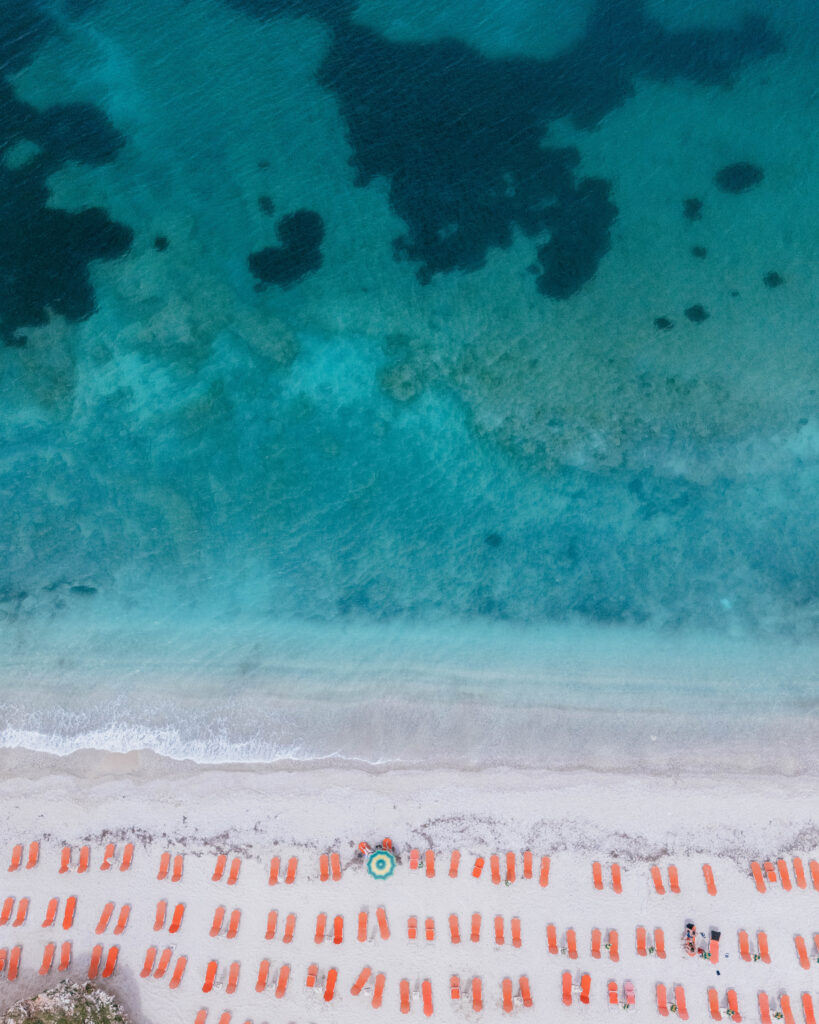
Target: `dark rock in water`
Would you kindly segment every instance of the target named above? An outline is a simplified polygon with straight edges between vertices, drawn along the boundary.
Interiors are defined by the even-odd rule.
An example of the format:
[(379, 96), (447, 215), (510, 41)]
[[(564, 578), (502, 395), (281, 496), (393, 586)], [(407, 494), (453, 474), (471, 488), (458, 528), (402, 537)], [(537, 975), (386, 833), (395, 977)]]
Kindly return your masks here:
[(672, 320), (664, 316), (654, 318), (654, 326), (661, 330), (669, 330), (673, 328), (674, 324)]
[(764, 275), (763, 280), (766, 287), (771, 288), (779, 287), (785, 283), (784, 279), (777, 271), (770, 271)]
[(707, 248), (698, 245), (691, 248), (691, 253), (696, 257), (701, 259), (706, 257), (707, 253)]
[(324, 234), (324, 225), (319, 213), (304, 209), (282, 217), (277, 226), (277, 233), (283, 245), (266, 248), (251, 254), (248, 259), (250, 270), (259, 281), (286, 287), (298, 281), (308, 273), (318, 270), (323, 262), (320, 247)]
[(273, 216), (275, 208), (271, 198), (267, 195), (258, 196), (258, 204), (261, 211), (268, 216)]
[(746, 162), (738, 162), (722, 168), (715, 176), (714, 182), (721, 191), (736, 194), (744, 192), (758, 184), (764, 179), (764, 173), (761, 168)]
[(266, 169), (270, 167), (270, 161), (265, 159), (261, 159), (257, 161), (257, 167), (260, 169)]
[(731, 290), (730, 295), (733, 297), (739, 297), (740, 293), (738, 290)]
[(486, 535), (484, 539), (486, 544), (491, 547), (496, 548), (500, 546), (502, 542), (502, 537), (497, 533), (493, 532)]
[(153, 244), (155, 249), (160, 252), (166, 251), (169, 245), (169, 241), (167, 237), (163, 235), (159, 235), (155, 237)]
[(701, 199), (697, 198), (689, 198), (685, 200), (683, 205), (685, 218), (691, 221), (700, 220), (703, 203)]
[(90, 596), (97, 593), (97, 588), (93, 586), (78, 584), (80, 585), (73, 585), (69, 588), (71, 593), (83, 596)]
[(685, 309), (685, 316), (691, 321), (695, 323), (701, 323), (708, 319), (709, 314), (701, 304), (695, 304)]

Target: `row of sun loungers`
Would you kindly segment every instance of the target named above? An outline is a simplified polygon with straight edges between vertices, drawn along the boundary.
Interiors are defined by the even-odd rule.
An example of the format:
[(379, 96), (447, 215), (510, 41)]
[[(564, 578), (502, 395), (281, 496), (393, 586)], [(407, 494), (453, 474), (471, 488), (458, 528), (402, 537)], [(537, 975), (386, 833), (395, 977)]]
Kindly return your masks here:
[[(758, 891), (764, 892), (772, 885), (779, 885), (786, 891), (792, 890), (794, 881), (798, 889), (808, 889), (808, 872), (813, 888), (819, 892), (819, 862), (810, 859), (807, 873), (801, 857), (792, 857), (792, 876), (786, 860), (751, 862), (751, 873)], [(491, 881), (495, 884), (516, 882), (518, 875), (518, 855), (511, 851), (505, 854), (502, 868), (500, 855), (494, 854), (489, 857)], [(72, 846), (62, 848), (59, 871), (85, 873), (91, 868), (91, 847), (83, 844), (76, 853)], [(27, 846), (16, 844), (12, 851), (8, 872), (36, 868), (40, 859), (40, 842), (34, 840)], [(122, 844), (119, 859), (117, 855), (118, 844), (107, 843), (99, 870), (109, 870), (118, 862), (120, 871), (127, 871), (133, 863), (134, 843)], [(657, 894), (679, 894), (681, 890), (676, 865), (666, 867), (667, 885), (660, 867), (654, 864), (649, 871)], [(215, 883), (224, 880), (229, 886), (238, 882), (242, 860), (237, 855), (231, 859), (229, 870), (227, 854), (218, 854), (212, 878)], [(160, 858), (158, 879), (179, 882), (183, 877), (184, 855), (164, 851)], [(342, 876), (341, 860), (337, 852), (319, 855), (320, 880), (340, 881)], [(410, 851), (409, 866), (411, 870), (420, 869), (422, 860), (427, 877), (434, 877), (436, 872), (436, 856), (433, 850), (422, 852), (415, 848)], [(525, 879), (534, 878), (534, 858), (531, 850), (520, 854), (521, 865), (520, 876)], [(622, 893), (622, 871), (618, 863), (609, 864), (612, 891)], [(550, 858), (544, 855), (540, 860), (539, 882), (544, 888), (549, 884)], [(448, 877), (458, 877), (462, 856), (459, 850), (450, 853)], [(278, 884), (282, 860), (275, 855), (270, 861), (269, 884)], [(599, 890), (605, 889), (602, 864), (593, 862), (592, 873), (594, 887)], [(717, 895), (712, 868), (705, 863), (702, 871), (709, 895)], [(284, 884), (292, 884), (296, 877), (298, 857), (289, 857)], [(480, 878), (485, 866), (485, 857), (476, 857), (472, 871), (472, 877)]]

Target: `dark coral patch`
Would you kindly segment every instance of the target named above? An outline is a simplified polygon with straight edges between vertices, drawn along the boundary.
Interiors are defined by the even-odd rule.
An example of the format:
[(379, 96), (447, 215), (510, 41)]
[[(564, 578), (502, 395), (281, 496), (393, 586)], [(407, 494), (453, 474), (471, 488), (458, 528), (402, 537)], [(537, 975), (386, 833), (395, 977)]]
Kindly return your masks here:
[(489, 546), (495, 548), (499, 547), (502, 543), (502, 539), (501, 535), (495, 532), (493, 532), (486, 535), (484, 539), (485, 543)]
[(160, 252), (163, 252), (167, 250), (169, 246), (169, 241), (166, 235), (159, 235), (154, 238), (153, 245), (156, 250)]
[(696, 245), (691, 248), (692, 255), (699, 259), (704, 259), (707, 255), (707, 250), (704, 246)]
[(690, 221), (696, 221), (702, 219), (702, 211), (703, 203), (701, 199), (697, 198), (689, 198), (684, 200), (683, 209), (684, 217)]
[(761, 168), (746, 162), (739, 162), (724, 167), (717, 172), (714, 179), (715, 183), (720, 190), (727, 193), (739, 194), (748, 190), (761, 182), (765, 176)]
[(268, 216), (274, 216), (275, 208), (271, 198), (267, 195), (262, 195), (258, 197), (258, 205), (261, 212)]
[(299, 281), (308, 273), (318, 270), (323, 262), (320, 247), (324, 237), (323, 219), (314, 211), (304, 209), (282, 217), (277, 226), (277, 233), (282, 245), (265, 248), (250, 255), (248, 261), (251, 272), (261, 282), (286, 287)]
[(771, 288), (779, 287), (785, 283), (784, 279), (777, 271), (770, 271), (764, 275), (763, 280), (766, 287)]
[[(100, 111), (87, 103), (54, 107), (41, 112), (17, 99), (6, 79), (0, 79), (0, 150), (26, 139), (39, 147), (38, 155), (17, 169), (0, 164), (0, 333), (6, 345), (18, 346), (26, 342), (19, 329), (47, 323), (50, 310), (75, 323), (89, 316), (97, 309), (89, 274), (90, 261), (115, 258), (127, 252), (134, 236), (130, 228), (111, 221), (102, 209), (94, 208), (73, 213), (48, 207), (47, 176), (69, 159), (98, 165), (112, 159), (124, 141)], [(42, 22), (35, 18), (34, 27), (40, 32)]]
[(616, 217), (617, 209), (609, 200), (609, 183), (600, 179), (584, 179), (569, 195), (561, 196), (562, 200), (548, 211), (547, 222), (551, 231), (551, 240), (538, 248), (537, 253), (543, 271), (537, 279), (537, 290), (553, 298), (564, 299), (576, 293), (593, 275), (600, 260), (610, 248), (610, 226)]
[(686, 308), (684, 312), (687, 319), (694, 323), (701, 323), (709, 318), (709, 314), (701, 304), (695, 304), (687, 308)]
[(673, 321), (667, 317), (661, 316), (654, 319), (654, 324), (657, 329), (666, 331), (672, 329), (674, 325)]

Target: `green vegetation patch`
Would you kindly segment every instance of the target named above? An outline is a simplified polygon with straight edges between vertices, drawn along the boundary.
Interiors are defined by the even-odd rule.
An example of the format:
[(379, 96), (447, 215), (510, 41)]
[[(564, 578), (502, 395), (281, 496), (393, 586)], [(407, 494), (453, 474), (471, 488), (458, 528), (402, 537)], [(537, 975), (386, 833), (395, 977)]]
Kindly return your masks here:
[(128, 1017), (111, 996), (90, 984), (81, 985), (64, 982), (57, 986), (12, 1006), (0, 1019), (0, 1024), (130, 1024)]

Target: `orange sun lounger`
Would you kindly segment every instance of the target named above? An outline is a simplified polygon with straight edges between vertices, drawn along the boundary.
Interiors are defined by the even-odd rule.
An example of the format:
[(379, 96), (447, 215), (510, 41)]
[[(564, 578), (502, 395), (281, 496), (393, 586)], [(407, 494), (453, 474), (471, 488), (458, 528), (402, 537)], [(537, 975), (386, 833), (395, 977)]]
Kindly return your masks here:
[(602, 934), (600, 928), (593, 928), (591, 932), (591, 956), (596, 959), (601, 959), (601, 952)]
[(335, 915), (333, 925), (333, 944), (341, 944), (343, 940), (343, 915)]
[(272, 856), (270, 864), (268, 884), (270, 885), (274, 885), (278, 883), (278, 879), (280, 868), (280, 858), (277, 856)]
[[(153, 927), (153, 931), (159, 931), (164, 927), (167, 911), (167, 900), (160, 900), (157, 904), (155, 917), (155, 921)], [(215, 934), (212, 930), (211, 934)]]
[(800, 967), (806, 970), (810, 969), (810, 960), (808, 956), (805, 940), (801, 935), (796, 935), (794, 938), (794, 942)]
[(342, 876), (342, 871), (340, 857), (337, 852), (332, 852), (330, 855), (331, 876), (334, 881), (340, 881)]
[(235, 938), (239, 928), (241, 917), (241, 910), (237, 908), (232, 911), (229, 921), (226, 937), (229, 939)]
[(613, 891), (617, 894), (622, 894), (622, 881), (621, 868), (619, 864), (611, 864), (611, 871), (612, 885)]
[(722, 1016), (719, 1004), (718, 995), (715, 988), (709, 987), (707, 990), (707, 996), (711, 1018), (715, 1020), (721, 1020)]
[[(50, 972), (56, 951), (56, 944), (53, 942), (49, 942), (45, 947), (41, 966), (39, 970), (39, 975), (46, 975)], [(101, 947), (97, 947), (101, 951)]]
[(24, 897), (19, 900), (17, 907), (17, 913), (11, 927), (20, 927), (26, 922), (30, 902), (28, 898)]
[(125, 931), (130, 917), (131, 908), (131, 904), (124, 904), (121, 909), (114, 929), (114, 935), (120, 935)]
[(744, 930), (739, 930), (738, 935), (739, 954), (743, 961), (750, 962), (752, 958), (748, 932)]
[(816, 1024), (816, 1020), (814, 1012), (813, 1000), (811, 996), (808, 992), (804, 992), (801, 998), (803, 1010), (803, 1014), (805, 1019), (805, 1024)]
[(541, 887), (548, 887), (550, 869), (550, 858), (544, 855), (541, 859), (541, 866), (539, 883)]
[(521, 922), (519, 917), (513, 917), (510, 923), (512, 938), (512, 944), (514, 948), (521, 948), (522, 943), (521, 936)]
[(328, 972), (325, 983), (324, 994), (324, 1000), (328, 1002), (333, 1000), (338, 973), (336, 968), (331, 968)]
[[(308, 988), (315, 988), (317, 981), (319, 968), (317, 963), (313, 963), (308, 967), (305, 985)], [(265, 972), (265, 985), (266, 983), (267, 976)]]
[(357, 939), (360, 943), (366, 941), (368, 932), (368, 911), (360, 911), (358, 915), (358, 924)]
[(453, 850), (451, 854), (450, 862), (449, 877), (452, 878), (457, 878), (461, 855), (459, 850)]
[(452, 944), (460, 944), (460, 939), (459, 922), (456, 914), (450, 914), (449, 919), (450, 935)]
[(435, 863), (434, 852), (428, 849), (425, 853), (425, 866), (426, 876), (431, 879), (435, 874)]
[(532, 879), (533, 875), (533, 856), (531, 851), (528, 850), (523, 852), (523, 875), (524, 879)]
[(293, 884), (295, 881), (298, 864), (298, 858), (294, 856), (289, 858), (285, 880), (285, 884)]
[(638, 955), (643, 957), (647, 956), (646, 939), (646, 929), (642, 926), (638, 926), (636, 929), (636, 950)]
[(794, 875), (797, 886), (801, 889), (806, 889), (807, 883), (803, 863), (800, 857), (793, 857), (793, 863)]
[(359, 995), (370, 976), (372, 972), (370, 967), (366, 966), (361, 971), (356, 981), (351, 988), (351, 994), (355, 995)]
[(124, 871), (129, 870), (133, 862), (134, 848), (134, 844), (130, 842), (125, 845), (123, 856), (120, 866), (120, 871)]
[(218, 967), (218, 961), (212, 960), (207, 963), (205, 978), (202, 988), (203, 993), (208, 993), (212, 990)]
[[(223, 926), (226, 909), (224, 906), (218, 906), (215, 911), (212, 924), (209, 933), (210, 937), (215, 937), (220, 933)], [(162, 920), (164, 920), (166, 905), (162, 910)], [(154, 930), (158, 930), (155, 923)], [(159, 910), (156, 917), (159, 918)]]
[[(59, 899), (55, 897), (50, 899), (47, 908), (46, 916), (41, 927), (51, 927), (55, 922), (58, 910), (59, 903)], [(0, 923), (4, 923), (1, 920)]]
[(146, 952), (144, 963), (140, 975), (141, 978), (146, 978), (151, 974), (156, 959), (157, 951), (157, 946), (151, 946)]
[(408, 1014), (410, 1009), (410, 1004), (409, 1000), (410, 996), (409, 980), (402, 978), (399, 984), (400, 1008), (400, 1012), (404, 1014)]
[(792, 885), (786, 861), (780, 858), (777, 862), (777, 866), (781, 883), (784, 890), (787, 891), (791, 891)]
[(433, 1006), (431, 982), (426, 978), (422, 983), (421, 987), (423, 1010), (424, 1016), (431, 1017), (433, 1014)]
[(564, 1004), (568, 1006), (572, 1004), (572, 976), (570, 971), (564, 971), (562, 975), (562, 1000)]
[(500, 861), (498, 855), (494, 854), (490, 856), (490, 868), (491, 880), (494, 885), (499, 885), (501, 880), (500, 871)]
[(450, 978), (450, 994), (452, 1000), (459, 1001), (461, 997), (460, 980), (459, 975), (452, 975)]
[(213, 875), (211, 880), (214, 882), (218, 882), (222, 879), (227, 862), (227, 857), (223, 854), (219, 854), (217, 857)]
[(73, 926), (77, 903), (77, 897), (71, 895), (66, 901), (63, 920), (63, 930), (69, 930)]
[(235, 857), (231, 860), (231, 865), (227, 882), (228, 885), (235, 885), (238, 880), (241, 868), (241, 858)]
[(170, 989), (175, 990), (181, 983), (187, 964), (187, 956), (180, 956), (177, 960), (169, 984)]
[(19, 869), (22, 865), (23, 853), (23, 844), (18, 844), (13, 847), (11, 862), (8, 871), (13, 872)]
[(284, 933), (282, 939), (283, 943), (289, 943), (293, 940), (296, 922), (296, 917), (295, 913), (290, 913), (286, 916)]
[(525, 1007), (531, 1007), (533, 1003), (528, 976), (524, 975), (520, 977), (519, 982), (522, 1000)]
[(567, 952), (570, 959), (578, 959), (578, 953), (575, 929), (569, 928), (566, 933), (567, 947)]
[(707, 891), (709, 895), (713, 896), (717, 895), (717, 891), (714, 878), (713, 871), (710, 865), (704, 864), (702, 869)]
[(665, 887), (662, 878), (661, 871), (657, 865), (651, 867), (650, 871), (653, 882), (657, 893), (662, 895), (665, 894)]
[(581, 981), (580, 1002), (588, 1005), (590, 1001), (590, 995), (591, 979), (590, 974), (584, 973), (581, 977)]
[(27, 861), (25, 866), (27, 870), (33, 869), (37, 865), (39, 860), (40, 844), (36, 841), (32, 841), (29, 846)]
[(764, 893), (766, 890), (766, 883), (760, 863), (756, 861), (751, 861), (751, 871), (757, 889), (760, 893)]
[[(17, 945), (12, 948), (9, 958), (7, 978), (10, 982), (17, 979), (22, 953), (22, 945)], [(67, 943), (69, 950), (69, 956), (71, 944)], [(63, 969), (61, 965), (60, 969)]]
[(483, 1010), (482, 989), (482, 982), (480, 977), (474, 977), (471, 983), (472, 1007), (474, 1011), (479, 1012)]
[(618, 1005), (619, 999), (617, 983), (613, 980), (608, 982), (607, 990), (608, 992), (608, 1000), (610, 1005)]
[(471, 935), (470, 937), (472, 942), (477, 943), (480, 939), (480, 933), (482, 917), (479, 913), (473, 913), (471, 919)]
[(376, 916), (381, 938), (385, 940), (390, 938), (390, 931), (385, 909), (383, 906), (379, 906), (376, 911)]
[(593, 882), (594, 888), (602, 891), (603, 887), (602, 868), (600, 862), (595, 861), (592, 866)]
[(661, 959), (666, 959), (666, 954), (664, 942), (664, 933), (662, 928), (655, 927), (654, 932), (654, 946), (656, 955)]
[(428, 917), (425, 921), (425, 937), (427, 941), (433, 941), (435, 936), (434, 918)]
[(382, 973), (378, 973), (375, 980), (372, 1002), (372, 1006), (377, 1009), (381, 1007), (386, 978), (385, 974)]
[(327, 854), (321, 854), (319, 859), (320, 873), (320, 881), (327, 882), (330, 876), (329, 869), (329, 858)]
[(240, 962), (235, 961), (230, 964), (227, 984), (226, 989), (227, 994), (234, 994), (238, 985), (240, 970)]
[(766, 933), (760, 930), (757, 934), (757, 941), (760, 958), (765, 964), (770, 964), (771, 962), (767, 937)]
[[(255, 989), (257, 993), (264, 991), (267, 986), (270, 968), (270, 959), (262, 959), (260, 962)], [(308, 987), (311, 983), (309, 970), (308, 972)]]
[(504, 945), (505, 941), (504, 934), (504, 924), (503, 917), (499, 915), (496, 915), (494, 921), (495, 941), (496, 945)]
[(164, 977), (173, 956), (173, 947), (170, 946), (165, 948), (161, 954), (153, 975), (155, 979), (160, 979)]
[(169, 926), (169, 933), (176, 934), (179, 930), (182, 923), (185, 911), (185, 904), (179, 903), (175, 905), (171, 922)]
[(167, 878), (170, 868), (170, 863), (171, 857), (170, 852), (164, 851), (161, 855), (160, 860), (160, 864), (157, 876), (157, 880), (164, 880)]
[(506, 853), (506, 880), (513, 884), (516, 880), (516, 858), (514, 852), (510, 851)]
[(71, 941), (64, 941), (61, 945), (61, 952), (58, 970), (62, 972), (68, 970), (71, 961), (72, 947)]
[(660, 1016), (667, 1017), (669, 1014), (667, 999), (667, 992), (664, 984), (658, 982), (656, 985), (656, 995), (657, 1009)]
[(86, 845), (81, 847), (80, 851), (78, 867), (78, 873), (84, 873), (88, 871), (90, 866), (90, 847)]
[(178, 854), (173, 857), (173, 870), (171, 880), (173, 882), (178, 882), (182, 879), (184, 863), (184, 855)]
[(71, 847), (67, 846), (62, 848), (61, 853), (61, 858), (59, 872), (61, 874), (68, 872), (70, 870), (71, 852)]
[(689, 1015), (687, 1009), (684, 989), (682, 985), (676, 985), (674, 991), (674, 999), (677, 1010), (677, 1014), (681, 1020), (688, 1020)]
[(325, 937), (327, 926), (327, 914), (321, 911), (317, 916), (314, 941), (317, 945), (323, 943)]
[(549, 924), (547, 927), (547, 947), (550, 954), (554, 955), (558, 954), (557, 936), (556, 928), (554, 924)]
[(726, 993), (726, 997), (728, 1004), (730, 1020), (737, 1024), (741, 1024), (742, 1017), (739, 1011), (737, 995), (734, 989), (728, 989)]
[(795, 1022), (790, 1003), (790, 997), (784, 993), (780, 995), (780, 1008), (786, 1024), (795, 1024)]
[(475, 878), (479, 878), (481, 874), (485, 864), (485, 859), (482, 857), (476, 857), (475, 863), (473, 868), (472, 875)]
[(13, 911), (15, 902), (16, 902), (14, 897), (9, 896), (4, 900), (2, 910), (0, 913), (0, 925), (6, 925), (10, 919)]
[(617, 930), (610, 929), (608, 933), (608, 943), (609, 957), (612, 962), (619, 962), (619, 939)]
[(668, 869), (669, 887), (672, 893), (679, 894), (680, 890), (677, 867), (674, 865), (669, 865)]
[(265, 934), (265, 939), (269, 940), (274, 938), (276, 932), (278, 915), (276, 910), (271, 910), (268, 914), (266, 933)]
[(95, 930), (95, 934), (99, 935), (106, 931), (109, 924), (115, 908), (115, 904), (112, 902), (107, 902), (104, 907)]
[(505, 1012), (510, 1013), (514, 1009), (513, 998), (513, 987), (511, 978), (505, 977), (502, 981), (502, 1007)]

